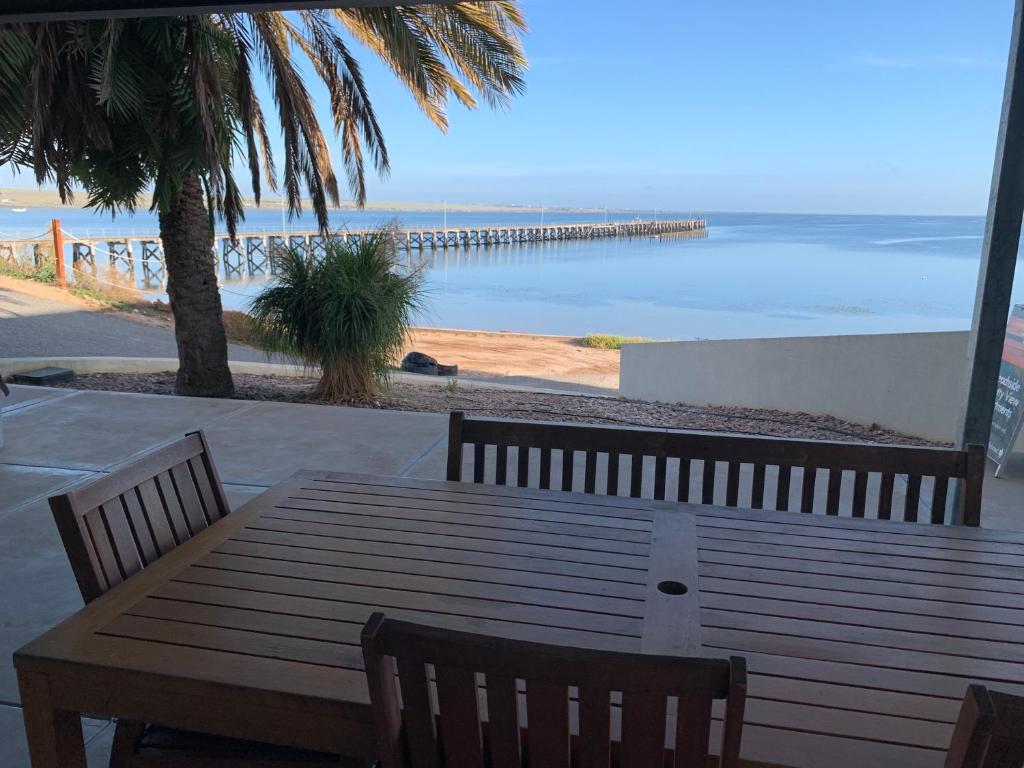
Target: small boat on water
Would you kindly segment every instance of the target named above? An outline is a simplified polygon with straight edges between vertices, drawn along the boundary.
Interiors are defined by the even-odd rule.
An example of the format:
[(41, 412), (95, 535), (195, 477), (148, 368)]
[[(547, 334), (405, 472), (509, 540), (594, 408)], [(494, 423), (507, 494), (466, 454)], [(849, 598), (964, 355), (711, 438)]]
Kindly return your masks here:
[(27, 211), (27, 208), (23, 207), (19, 208), (10, 208), (11, 212), (18, 213), (23, 213)]

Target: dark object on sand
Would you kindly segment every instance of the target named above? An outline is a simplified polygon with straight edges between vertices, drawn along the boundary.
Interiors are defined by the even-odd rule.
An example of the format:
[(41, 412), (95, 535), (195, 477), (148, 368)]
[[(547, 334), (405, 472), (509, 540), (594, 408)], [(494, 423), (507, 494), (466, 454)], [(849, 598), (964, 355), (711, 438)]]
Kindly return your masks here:
[(11, 377), (13, 382), (30, 385), (43, 385), (69, 382), (74, 380), (75, 376), (74, 372), (71, 368), (50, 367), (46, 367), (30, 371), (16, 374)]
[(401, 364), (401, 370), (407, 372), (433, 376), (441, 375), (446, 376), (454, 376), (458, 374), (458, 365), (441, 365), (434, 357), (414, 351), (407, 354)]

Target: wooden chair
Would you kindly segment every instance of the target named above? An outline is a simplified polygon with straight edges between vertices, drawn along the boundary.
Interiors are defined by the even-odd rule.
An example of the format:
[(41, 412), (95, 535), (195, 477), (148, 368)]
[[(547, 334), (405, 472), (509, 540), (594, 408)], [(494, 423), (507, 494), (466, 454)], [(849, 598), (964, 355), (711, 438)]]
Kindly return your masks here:
[[(962, 480), (963, 525), (979, 526), (986, 453), (981, 446), (969, 445), (965, 450), (791, 439), (657, 429), (468, 417), (458, 411), (450, 415), (447, 480), (458, 481), (471, 478), (473, 482), (641, 497), (785, 511), (794, 506), (804, 513), (847, 514), (851, 516), (944, 523), (951, 496), (950, 480)], [(878, 501), (868, 510), (869, 488)], [(920, 510), (923, 497), (929, 501), (928, 509)], [(799, 503), (792, 505), (791, 494), (798, 493)], [(906, 484), (895, 482), (902, 474)]]
[(1024, 697), (989, 691), (982, 685), (970, 685), (966, 693), (946, 757), (945, 768), (1020, 768), (1024, 763)]
[[(148, 453), (103, 477), (83, 483), (48, 500), (84, 601), (91, 602), (230, 513), (230, 508), (202, 431), (187, 434), (183, 439)], [(229, 768), (248, 766), (343, 765), (338, 757), (183, 731), (128, 721), (118, 721), (111, 750), (110, 768), (183, 765)]]
[(586, 768), (661, 768), (704, 768), (708, 760), (713, 701), (725, 699), (724, 721), (721, 727), (720, 768), (734, 768), (738, 764), (745, 703), (746, 673), (744, 659), (677, 658), (562, 647), (440, 629), (387, 619), (375, 612), (362, 630), (362, 643), (381, 768), (568, 768), (573, 764)]
[(103, 477), (77, 486), (68, 492), (48, 499), (84, 601), (90, 602), (229, 513), (230, 509), (202, 432), (194, 432), (167, 446), (150, 452)]

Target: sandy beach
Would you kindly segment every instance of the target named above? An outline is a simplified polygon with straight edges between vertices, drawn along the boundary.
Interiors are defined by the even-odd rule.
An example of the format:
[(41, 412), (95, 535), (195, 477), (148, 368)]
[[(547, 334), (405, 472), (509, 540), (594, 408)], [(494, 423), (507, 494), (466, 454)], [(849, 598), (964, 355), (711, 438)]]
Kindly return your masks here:
[(525, 377), (550, 380), (594, 387), (618, 389), (620, 351), (590, 348), (580, 345), (574, 337), (425, 328), (416, 328), (410, 336), (406, 351), (416, 350), (435, 357), (442, 363), (457, 363), (461, 372), (496, 377)]

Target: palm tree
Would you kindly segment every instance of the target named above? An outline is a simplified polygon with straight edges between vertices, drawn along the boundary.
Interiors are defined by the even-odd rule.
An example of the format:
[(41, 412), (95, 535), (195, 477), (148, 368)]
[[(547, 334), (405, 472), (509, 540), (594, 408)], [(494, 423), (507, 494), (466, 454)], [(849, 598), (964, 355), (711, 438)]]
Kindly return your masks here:
[(233, 168), (236, 160), (245, 159), (257, 205), (264, 184), (277, 191), (278, 174), (265, 115), (253, 79), (265, 76), (284, 143), (280, 184), (292, 215), (299, 215), (306, 195), (322, 231), (327, 232), (329, 207), (341, 201), (326, 138), (297, 64), (303, 58), (326, 88), (349, 188), (358, 205), (364, 204), (367, 161), (382, 176), (390, 170), (385, 142), (349, 39), (364, 44), (400, 78), (424, 113), (442, 130), (447, 128), (446, 107), (452, 98), (472, 109), (480, 98), (490, 107), (502, 107), (523, 90), (526, 61), (519, 37), (526, 26), (515, 0), (444, 5), (408, 6), (0, 25), (0, 161), (30, 170), (38, 183), (54, 183), (67, 203), (78, 185), (88, 194), (88, 205), (113, 212), (133, 210), (146, 191), (152, 190), (151, 209), (158, 213), (179, 355), (178, 394), (228, 397), (233, 391), (212, 250), (213, 214), (220, 215), (232, 237), (245, 211)]

